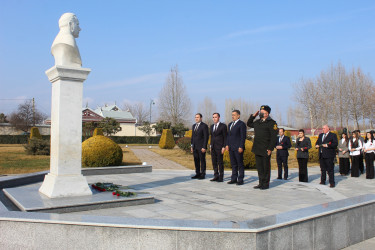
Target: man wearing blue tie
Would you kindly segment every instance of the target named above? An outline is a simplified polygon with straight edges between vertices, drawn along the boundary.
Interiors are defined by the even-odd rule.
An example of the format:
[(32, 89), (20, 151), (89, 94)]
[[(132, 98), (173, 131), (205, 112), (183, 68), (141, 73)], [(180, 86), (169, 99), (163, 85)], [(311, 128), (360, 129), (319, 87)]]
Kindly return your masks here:
[(226, 150), (229, 151), (232, 170), (231, 180), (227, 183), (230, 184), (243, 185), (244, 173), (243, 152), (244, 154), (246, 135), (246, 124), (240, 120), (240, 110), (232, 110), (232, 122), (228, 124), (228, 133), (227, 137)]

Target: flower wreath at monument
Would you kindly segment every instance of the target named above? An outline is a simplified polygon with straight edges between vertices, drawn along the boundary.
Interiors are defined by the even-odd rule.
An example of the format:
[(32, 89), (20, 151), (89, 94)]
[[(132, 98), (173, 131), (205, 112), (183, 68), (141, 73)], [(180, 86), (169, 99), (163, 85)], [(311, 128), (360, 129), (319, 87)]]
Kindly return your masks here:
[(127, 197), (132, 196), (136, 196), (136, 193), (132, 192), (125, 192), (120, 190), (121, 185), (117, 185), (112, 183), (106, 183), (98, 182), (95, 184), (90, 185), (95, 189), (100, 192), (111, 192), (112, 190), (112, 194), (118, 196)]

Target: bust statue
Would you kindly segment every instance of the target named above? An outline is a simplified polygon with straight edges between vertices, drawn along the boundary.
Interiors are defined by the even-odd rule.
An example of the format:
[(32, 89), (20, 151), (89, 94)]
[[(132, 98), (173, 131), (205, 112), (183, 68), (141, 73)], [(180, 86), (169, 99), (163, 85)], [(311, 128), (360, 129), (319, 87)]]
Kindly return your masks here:
[(75, 14), (71, 13), (65, 13), (60, 17), (59, 22), (59, 26), (60, 30), (53, 43), (51, 48), (51, 52), (55, 59), (55, 65), (67, 66), (69, 67), (80, 68), (82, 65), (80, 54), (76, 43), (75, 38), (78, 38), (80, 30), (81, 30), (79, 26), (79, 22)]

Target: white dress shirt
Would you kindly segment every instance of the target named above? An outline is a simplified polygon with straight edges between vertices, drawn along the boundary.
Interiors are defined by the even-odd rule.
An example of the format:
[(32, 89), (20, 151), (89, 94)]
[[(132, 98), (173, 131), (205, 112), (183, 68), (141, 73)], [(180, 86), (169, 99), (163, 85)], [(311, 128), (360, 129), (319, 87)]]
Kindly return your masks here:
[[(359, 139), (358, 142), (358, 147), (354, 149), (356, 150), (352, 152), (351, 150), (352, 148), (352, 144), (350, 140), (349, 142), (349, 146), (348, 146), (350, 153), (351, 156), (357, 156), (361, 154), (361, 150), (363, 147), (362, 143)], [(353, 137), (353, 142), (354, 142), (358, 139), (354, 138)]]
[[(364, 149), (370, 149), (375, 147), (375, 142), (370, 140), (368, 140), (368, 141), (364, 143), (363, 148)], [(375, 150), (370, 150), (365, 153), (373, 153), (374, 151)]]

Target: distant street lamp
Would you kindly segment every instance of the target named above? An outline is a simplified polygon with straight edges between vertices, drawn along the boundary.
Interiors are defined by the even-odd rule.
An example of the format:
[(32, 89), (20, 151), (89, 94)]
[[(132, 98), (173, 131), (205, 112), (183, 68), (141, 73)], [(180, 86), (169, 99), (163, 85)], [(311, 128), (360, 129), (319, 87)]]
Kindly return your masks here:
[(155, 105), (155, 103), (151, 98), (150, 105), (150, 126), (151, 124), (151, 117), (152, 111), (151, 113), (152, 109), (152, 105)]

